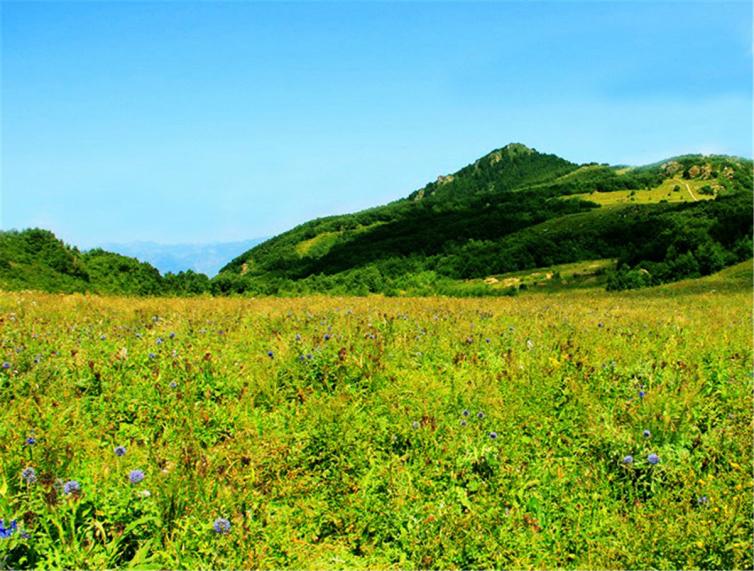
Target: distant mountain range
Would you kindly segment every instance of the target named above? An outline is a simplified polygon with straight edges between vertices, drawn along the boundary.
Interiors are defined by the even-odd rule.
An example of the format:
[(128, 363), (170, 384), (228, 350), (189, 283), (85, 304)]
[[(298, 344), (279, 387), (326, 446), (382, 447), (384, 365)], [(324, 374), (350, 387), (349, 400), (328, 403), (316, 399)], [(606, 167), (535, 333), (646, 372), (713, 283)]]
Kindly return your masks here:
[(243, 252), (264, 241), (266, 237), (234, 242), (225, 242), (202, 244), (161, 244), (153, 242), (140, 241), (129, 243), (108, 243), (100, 245), (102, 249), (131, 257), (150, 264), (159, 270), (163, 275), (169, 272), (174, 273), (190, 270), (212, 277), (217, 274), (223, 265)]

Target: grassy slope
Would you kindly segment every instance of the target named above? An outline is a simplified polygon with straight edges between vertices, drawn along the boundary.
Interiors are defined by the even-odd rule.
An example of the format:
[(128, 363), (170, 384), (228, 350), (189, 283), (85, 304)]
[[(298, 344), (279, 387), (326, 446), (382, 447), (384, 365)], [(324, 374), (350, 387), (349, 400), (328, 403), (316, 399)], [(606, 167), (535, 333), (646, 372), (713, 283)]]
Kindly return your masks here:
[[(707, 279), (626, 294), (571, 292), (489, 300), (349, 298), (155, 300), (0, 293), (5, 369), (0, 369), (0, 482), (0, 514), (32, 535), (0, 540), (0, 555), (11, 566), (63, 567), (272, 568), (396, 567), (403, 568), (743, 568), (751, 565), (751, 295), (749, 263)], [(80, 497), (63, 496), (55, 482), (73, 479), (82, 485)], [(214, 518), (227, 517), (233, 525), (227, 537), (211, 532)], [(18, 474), (29, 465), (37, 470), (37, 482), (27, 487)], [(139, 468), (147, 474), (143, 484), (130, 485), (128, 471)], [(111, 452), (118, 443), (128, 447), (122, 459)], [(21, 445), (32, 432), (38, 442), (33, 448)], [(658, 466), (647, 463), (650, 452), (661, 457)]]
[[(667, 179), (655, 188), (649, 189), (622, 190), (607, 192), (599, 192), (595, 191), (591, 193), (575, 194), (568, 197), (570, 199), (578, 199), (591, 201), (603, 206), (619, 204), (653, 204), (663, 202), (693, 202), (714, 199), (716, 196), (700, 194), (699, 190), (710, 182), (703, 180), (684, 180), (677, 177)], [(681, 189), (676, 192), (675, 187), (679, 187)]]
[[(577, 262), (585, 259), (621, 255), (614, 247), (607, 246), (584, 254), (585, 244), (605, 242), (607, 232), (614, 236), (620, 232), (620, 221), (615, 218), (617, 208), (640, 205), (650, 209), (690, 202), (703, 202), (717, 197), (701, 194), (700, 189), (707, 185), (715, 186), (718, 196), (728, 195), (731, 176), (725, 169), (750, 170), (749, 162), (733, 157), (686, 156), (643, 167), (615, 167), (593, 164), (579, 166), (550, 156), (540, 155), (522, 146), (513, 145), (511, 159), (506, 148), (496, 151), (451, 175), (439, 178), (405, 200), (359, 213), (316, 220), (293, 229), (242, 255), (225, 268), (228, 272), (249, 271), (250, 275), (298, 278), (312, 274), (335, 274), (393, 259), (399, 267), (404, 256), (412, 256), (416, 259), (435, 257), (421, 269), (441, 268), (445, 275), (485, 277), (482, 268), (465, 268), (457, 260), (482, 255), (501, 249), (508, 255), (507, 247), (518, 241), (534, 244), (553, 237), (570, 243), (573, 252), (566, 251), (555, 256), (552, 262)], [(509, 202), (495, 210), (496, 200), (510, 192), (525, 193), (590, 201), (604, 208), (578, 214), (555, 215), (545, 222), (535, 218), (543, 204), (533, 205), (528, 228), (503, 223), (486, 233), (477, 230), (492, 226), (493, 221), (516, 210), (516, 202)], [(537, 161), (523, 164), (532, 171), (526, 175), (516, 161), (523, 157), (537, 156)], [(469, 254), (462, 249), (472, 239), (486, 243)], [(650, 189), (638, 186), (653, 179), (658, 172), (662, 181)], [(698, 165), (693, 176), (684, 178), (688, 165)], [(608, 191), (578, 192), (579, 185)], [(431, 236), (443, 234), (442, 240), (436, 243)], [(637, 181), (635, 187), (624, 181)], [(588, 234), (589, 240), (579, 239)]]

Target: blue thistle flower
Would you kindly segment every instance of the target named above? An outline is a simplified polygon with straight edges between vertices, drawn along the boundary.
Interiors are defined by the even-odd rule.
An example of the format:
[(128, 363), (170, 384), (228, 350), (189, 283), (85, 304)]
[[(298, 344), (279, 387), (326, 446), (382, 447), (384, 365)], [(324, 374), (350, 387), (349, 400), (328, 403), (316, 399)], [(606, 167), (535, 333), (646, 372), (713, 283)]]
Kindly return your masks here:
[(6, 528), (4, 520), (0, 518), (0, 538), (5, 539), (10, 538), (17, 529), (17, 524), (16, 520), (12, 520)]
[(150, 352), (148, 355), (149, 359), (154, 359), (156, 358), (156, 354)]
[(462, 413), (463, 416), (468, 417), (470, 415), (470, 411), (468, 409), (464, 409)]
[(651, 432), (649, 430), (645, 429), (643, 432), (644, 439), (645, 438), (649, 438), (651, 436)]
[(625, 464), (632, 464), (634, 460), (633, 456), (629, 455), (627, 455), (623, 458), (622, 462)]
[(654, 453), (652, 453), (648, 455), (647, 459), (650, 464), (655, 465), (659, 463), (660, 459), (658, 455)]
[(22, 477), (27, 484), (32, 484), (36, 482), (37, 478), (36, 472), (33, 467), (27, 467), (21, 472)]
[(274, 359), (274, 355), (273, 351), (270, 350), (267, 352), (267, 356), (272, 359), (273, 357)]
[(175, 332), (171, 332), (169, 336), (171, 338), (169, 339), (174, 339), (176, 337), (176, 333)]
[(479, 411), (477, 414), (477, 418), (482, 419), (483, 419), (485, 415), (484, 414), (483, 412)]
[(213, 529), (215, 533), (220, 534), (225, 534), (229, 533), (231, 528), (231, 524), (229, 520), (225, 518), (217, 518), (213, 524)]
[(75, 480), (71, 480), (64, 483), (63, 490), (64, 494), (68, 495), (73, 494), (80, 492), (81, 488), (79, 483)]
[(708, 496), (704, 495), (697, 498), (697, 504), (701, 506), (703, 505), (707, 505), (709, 502)]
[(7, 370), (8, 369), (11, 367), (10, 363), (6, 361), (2, 363), (2, 368)]
[(144, 471), (138, 469), (134, 470), (129, 473), (129, 479), (132, 485), (138, 484), (144, 480), (145, 476)]
[(26, 438), (25, 443), (28, 446), (32, 446), (36, 444), (37, 440), (32, 436), (30, 436)]
[(114, 447), (114, 452), (116, 456), (121, 457), (125, 455), (126, 453), (126, 447), (121, 445)]
[(493, 431), (489, 433), (489, 437), (494, 440), (495, 439), (498, 437), (497, 433)]
[(156, 339), (156, 343), (157, 345), (161, 345), (163, 343), (163, 339), (160, 337), (159, 337)]
[(644, 390), (640, 390), (639, 392), (639, 396), (642, 400), (644, 398), (646, 394)]
[(331, 336), (329, 333), (324, 335), (324, 339), (325, 341), (329, 341), (331, 337)]

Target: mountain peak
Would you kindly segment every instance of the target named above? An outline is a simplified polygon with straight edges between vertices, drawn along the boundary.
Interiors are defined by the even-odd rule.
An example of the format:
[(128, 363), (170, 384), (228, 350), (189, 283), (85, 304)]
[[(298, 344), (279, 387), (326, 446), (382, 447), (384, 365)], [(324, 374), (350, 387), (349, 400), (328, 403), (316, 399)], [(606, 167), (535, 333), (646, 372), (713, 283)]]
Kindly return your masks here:
[(494, 150), (487, 155), (487, 157), (496, 157), (501, 158), (504, 156), (512, 157), (516, 156), (525, 155), (538, 154), (536, 150), (521, 143), (512, 142), (499, 149)]
[(521, 143), (511, 142), (503, 147), (501, 150), (511, 153), (522, 153), (531, 154), (536, 152), (535, 149), (529, 147)]
[(473, 163), (477, 165), (482, 162), (488, 162), (493, 165), (504, 159), (514, 159), (525, 156), (540, 155), (536, 150), (521, 143), (512, 142), (499, 149), (493, 150)]

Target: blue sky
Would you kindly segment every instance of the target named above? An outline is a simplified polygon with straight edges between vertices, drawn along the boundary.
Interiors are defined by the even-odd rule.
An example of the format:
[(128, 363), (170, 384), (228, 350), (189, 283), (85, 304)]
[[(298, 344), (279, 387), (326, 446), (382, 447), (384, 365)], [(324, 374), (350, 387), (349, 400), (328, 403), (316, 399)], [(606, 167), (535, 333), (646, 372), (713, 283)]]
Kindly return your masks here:
[(577, 162), (647, 163), (685, 152), (715, 152), (752, 156), (752, 10), (750, 2), (350, 2), (331, 3), (217, 2), (56, 2), (2, 2), (2, 228), (41, 226), (84, 248), (100, 243), (151, 240), (164, 243), (225, 241), (272, 235), (311, 218), (377, 205), (406, 195), (440, 174), (454, 171), (489, 151), (514, 140)]

